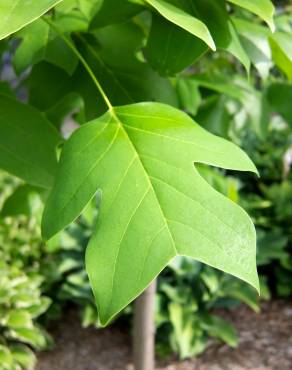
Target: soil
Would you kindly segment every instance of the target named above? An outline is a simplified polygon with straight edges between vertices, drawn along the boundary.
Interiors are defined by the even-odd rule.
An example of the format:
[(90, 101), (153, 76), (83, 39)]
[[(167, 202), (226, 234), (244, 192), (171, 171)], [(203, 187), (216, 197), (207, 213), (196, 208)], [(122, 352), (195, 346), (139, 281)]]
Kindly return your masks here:
[[(221, 312), (219, 313), (233, 323), (238, 330), (240, 341), (238, 348), (233, 349), (221, 343), (211, 342), (206, 352), (198, 358), (185, 361), (179, 361), (172, 359), (157, 362), (157, 370), (292, 370), (292, 302), (283, 301), (263, 302), (261, 313), (257, 314), (243, 306), (232, 312)], [(55, 349), (40, 354), (37, 370), (134, 370), (131, 362), (130, 333), (118, 327), (113, 327), (101, 330), (92, 329), (81, 329), (77, 315), (73, 313), (51, 330), (56, 342)]]

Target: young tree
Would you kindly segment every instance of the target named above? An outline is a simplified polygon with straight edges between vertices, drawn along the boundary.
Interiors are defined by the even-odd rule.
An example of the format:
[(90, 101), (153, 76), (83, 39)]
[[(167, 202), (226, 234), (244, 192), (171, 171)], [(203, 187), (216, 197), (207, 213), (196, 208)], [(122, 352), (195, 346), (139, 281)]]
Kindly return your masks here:
[[(195, 165), (201, 163), (231, 170), (258, 172), (246, 154), (234, 144), (208, 133), (180, 108), (175, 76), (209, 51), (223, 50), (231, 54), (248, 72), (251, 62), (243, 46), (229, 8), (233, 6), (255, 13), (273, 29), (273, 6), (270, 1), (212, 0), (203, 1), (131, 0), (58, 0), (3, 0), (0, 5), (0, 37), (6, 49), (15, 48), (15, 39), (21, 40), (13, 55), (13, 64), (28, 92), (28, 101), (19, 102), (8, 88), (0, 85), (0, 167), (42, 190), (47, 196), (42, 224), (43, 239), (49, 240), (77, 218), (98, 193), (102, 196), (99, 214), (86, 254), (87, 269), (98, 307), (101, 325), (105, 326), (125, 307), (144, 291), (175, 256), (182, 255), (191, 257), (240, 278), (259, 290), (255, 259), (256, 249), (256, 237), (252, 222), (242, 209), (215, 191), (201, 176)], [(81, 125), (60, 149), (62, 123), (66, 114), (79, 111), (75, 119)], [(141, 314), (152, 304), (154, 285), (146, 296), (138, 301), (137, 326), (141, 328)], [(136, 369), (151, 369), (151, 358), (149, 364)], [(56, 152), (61, 151), (59, 163)], [(146, 343), (141, 337), (141, 346)]]

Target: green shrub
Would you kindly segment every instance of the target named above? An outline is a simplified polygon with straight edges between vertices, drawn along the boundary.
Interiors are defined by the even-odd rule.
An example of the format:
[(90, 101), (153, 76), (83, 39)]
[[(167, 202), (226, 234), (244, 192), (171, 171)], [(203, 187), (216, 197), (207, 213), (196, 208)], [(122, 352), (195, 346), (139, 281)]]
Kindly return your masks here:
[(264, 141), (257, 138), (246, 140), (246, 149), (250, 154), (257, 165), (262, 175), (259, 179), (251, 179), (242, 180), (243, 186), (241, 192), (242, 204), (252, 216), (254, 222), (257, 229), (258, 241), (258, 255), (257, 262), (259, 267), (259, 271), (267, 275), (272, 290), (279, 296), (291, 296), (292, 292), (292, 209), (292, 181), (291, 161), (289, 158), (292, 146), (292, 134), (290, 129), (286, 127), (276, 126), (270, 132), (266, 140)]
[(51, 299), (44, 295), (43, 286), (46, 277), (40, 269), (40, 260), (41, 255), (39, 227), (35, 219), (29, 219), (24, 216), (6, 217), (0, 219), (0, 369), (7, 370), (29, 369), (33, 368), (36, 360), (33, 351), (47, 348), (51, 342), (50, 337), (38, 322), (38, 318), (47, 311), (51, 303)]

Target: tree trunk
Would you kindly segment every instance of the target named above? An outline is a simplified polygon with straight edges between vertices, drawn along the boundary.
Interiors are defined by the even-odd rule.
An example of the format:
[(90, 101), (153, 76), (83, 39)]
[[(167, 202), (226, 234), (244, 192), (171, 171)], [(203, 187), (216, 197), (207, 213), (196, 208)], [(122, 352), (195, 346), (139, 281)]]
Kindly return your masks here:
[(134, 362), (135, 370), (154, 370), (155, 366), (155, 333), (154, 310), (154, 303), (156, 288), (156, 280), (135, 300), (134, 319), (134, 341), (133, 345), (134, 353)]

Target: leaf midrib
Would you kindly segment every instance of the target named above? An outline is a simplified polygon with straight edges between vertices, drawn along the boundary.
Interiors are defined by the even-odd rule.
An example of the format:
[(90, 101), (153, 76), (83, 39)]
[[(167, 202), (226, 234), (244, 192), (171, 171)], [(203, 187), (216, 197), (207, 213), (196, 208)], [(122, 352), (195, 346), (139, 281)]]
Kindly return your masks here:
[[(141, 198), (137, 208), (135, 208), (133, 215), (137, 214), (136, 213), (137, 209), (141, 204), (149, 192), (151, 190), (155, 197), (161, 214), (164, 221), (164, 227), (167, 228), (169, 236), (170, 236), (175, 255), (180, 255), (176, 247), (175, 241), (170, 229), (167, 219), (162, 208), (160, 204), (152, 183), (137, 149), (127, 132), (123, 124), (114, 110), (114, 107), (109, 112), (121, 131), (123, 132), (132, 148), (142, 168), (145, 175), (146, 181), (148, 182), (148, 186), (146, 191)], [(126, 229), (121, 240), (115, 260), (114, 265), (112, 279), (112, 284), (110, 294), (110, 298), (109, 302), (108, 307), (111, 307), (112, 302), (113, 298), (113, 294), (115, 283), (116, 268), (121, 248), (121, 243), (126, 232), (129, 224), (132, 220), (133, 216), (132, 217), (127, 224)]]
[(125, 129), (123, 124), (116, 113), (115, 113), (114, 109), (112, 109), (113, 115), (114, 120), (116, 121), (120, 128), (127, 138), (132, 148), (136, 154), (138, 158), (138, 160), (143, 170), (144, 170), (145, 176), (153, 193), (154, 194), (161, 213), (164, 221), (170, 234), (173, 245), (173, 248), (177, 256), (179, 254), (175, 244), (174, 238), (170, 230), (169, 226), (167, 222), (167, 219), (161, 206), (153, 185), (146, 169), (138, 151), (136, 147)]

